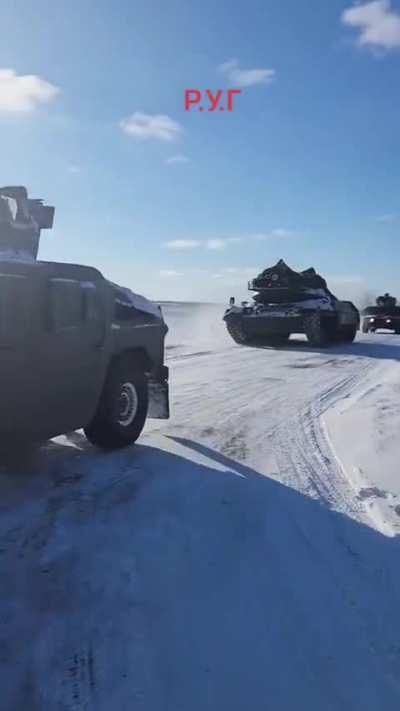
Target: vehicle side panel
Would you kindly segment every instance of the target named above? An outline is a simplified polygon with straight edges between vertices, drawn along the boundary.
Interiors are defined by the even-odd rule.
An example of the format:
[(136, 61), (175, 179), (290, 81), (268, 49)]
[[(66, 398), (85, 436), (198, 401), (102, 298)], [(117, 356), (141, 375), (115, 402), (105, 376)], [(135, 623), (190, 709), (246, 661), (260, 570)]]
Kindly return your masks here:
[[(105, 281), (96, 270), (84, 267), (39, 262), (30, 264), (1, 263), (0, 291), (11, 294), (13, 279), (21, 280), (23, 297), (23, 318), (16, 321), (14, 334), (15, 344), (7, 346), (7, 333), (3, 334), (3, 345), (0, 349), (0, 384), (2, 396), (0, 402), (0, 433), (24, 437), (45, 438), (83, 426), (91, 419), (96, 409), (105, 378), (112, 345), (110, 329), (105, 327), (110, 318), (111, 307)], [(3, 313), (0, 318), (0, 330), (11, 333), (12, 329)]]

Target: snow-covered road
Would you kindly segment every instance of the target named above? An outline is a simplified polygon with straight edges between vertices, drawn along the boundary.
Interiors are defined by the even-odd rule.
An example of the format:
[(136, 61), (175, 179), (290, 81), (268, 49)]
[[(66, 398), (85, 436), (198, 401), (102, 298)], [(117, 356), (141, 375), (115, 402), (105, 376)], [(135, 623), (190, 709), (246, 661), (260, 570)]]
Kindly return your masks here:
[[(400, 450), (395, 437), (396, 425), (400, 425), (400, 406), (396, 409), (400, 391), (400, 337), (381, 333), (367, 336), (359, 334), (356, 343), (321, 351), (309, 349), (304, 339), (300, 336), (283, 349), (241, 347), (221, 339), (219, 349), (173, 354), (169, 361), (173, 376), (173, 419), (167, 424), (149, 426), (147, 431), (167, 434), (202, 443), (269, 476), (358, 520), (370, 516), (369, 508), (360, 503), (359, 491), (364, 485), (349, 466), (345, 472), (332, 441), (342, 440), (342, 428), (347, 433), (344, 450), (351, 452), (363, 442), (366, 453), (374, 454), (376, 472), (381, 476), (378, 438), (385, 412), (385, 432), (392, 434), (387, 448), (396, 461), (391, 463), (388, 486), (396, 489), (397, 461)], [(372, 390), (374, 394), (371, 407), (374, 413), (375, 432), (365, 423), (360, 427), (355, 414), (351, 413), (343, 427), (340, 416), (336, 416), (330, 435), (326, 431), (325, 417), (339, 411), (338, 405), (345, 403), (347, 408)], [(380, 518), (375, 512), (373, 524), (387, 531), (400, 529), (400, 517), (387, 511)], [(386, 383), (386, 400), (378, 400)]]
[(299, 340), (280, 350), (234, 346), (224, 335), (195, 341), (194, 347), (169, 347), (173, 415), (169, 423), (150, 422), (137, 447), (107, 456), (89, 447), (79, 433), (57, 439), (22, 461), (5, 463), (0, 481), (0, 650), (2, 666), (2, 710), (28, 711), (205, 711), (293, 711), (396, 711), (400, 706), (400, 544), (400, 486), (398, 481), (400, 406), (400, 337), (384, 334), (358, 337), (357, 344), (316, 352)]

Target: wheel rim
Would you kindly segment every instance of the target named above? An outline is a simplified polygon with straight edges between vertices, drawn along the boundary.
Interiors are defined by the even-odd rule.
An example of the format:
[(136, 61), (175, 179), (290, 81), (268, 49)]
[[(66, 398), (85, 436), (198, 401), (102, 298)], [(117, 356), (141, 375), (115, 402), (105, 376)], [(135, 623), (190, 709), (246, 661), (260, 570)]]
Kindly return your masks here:
[(138, 397), (136, 389), (133, 383), (129, 382), (125, 382), (121, 387), (120, 395), (118, 401), (118, 413), (117, 420), (119, 425), (125, 427), (131, 425), (136, 415), (138, 408)]

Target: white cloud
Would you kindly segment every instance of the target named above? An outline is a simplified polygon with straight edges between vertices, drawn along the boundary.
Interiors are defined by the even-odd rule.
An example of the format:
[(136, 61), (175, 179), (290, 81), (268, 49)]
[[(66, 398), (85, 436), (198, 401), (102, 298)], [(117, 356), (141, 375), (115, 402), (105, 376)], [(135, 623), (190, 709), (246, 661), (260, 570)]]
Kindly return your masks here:
[(282, 228), (276, 228), (271, 231), (271, 235), (275, 237), (289, 237), (293, 235), (293, 232), (289, 230)]
[(231, 244), (238, 244), (243, 240), (239, 237), (228, 237), (224, 239), (210, 239), (206, 240), (204, 244), (208, 249), (217, 250), (225, 249)]
[(140, 112), (135, 112), (130, 116), (120, 121), (120, 126), (126, 134), (138, 140), (158, 140), (166, 142), (172, 142), (178, 139), (183, 131), (182, 126), (177, 122), (165, 115), (150, 115)]
[(47, 103), (56, 97), (60, 93), (60, 89), (41, 78), (35, 75), (19, 75), (12, 69), (0, 69), (0, 112), (30, 113), (41, 104)]
[(222, 269), (218, 272), (213, 274), (213, 278), (221, 280), (228, 285), (245, 284), (250, 277), (255, 275), (259, 273), (260, 269), (256, 267), (227, 267)]
[(231, 237), (233, 238), (219, 239), (208, 239), (205, 244), (208, 249), (213, 250), (222, 250), (231, 244), (237, 244), (243, 241), (242, 239), (237, 237)]
[(292, 231), (281, 227), (273, 228), (270, 232), (262, 233), (257, 233), (252, 236), (254, 240), (255, 239), (261, 241), (267, 240), (271, 238), (288, 238), (294, 236), (295, 233)]
[(216, 238), (204, 240), (178, 239), (166, 242), (164, 246), (170, 249), (182, 250), (189, 249), (199, 248), (201, 247), (209, 250), (216, 251), (224, 250), (228, 245), (240, 243), (242, 240), (239, 238), (233, 237), (235, 238), (228, 238), (224, 239)]
[(232, 274), (239, 275), (237, 274), (242, 275), (255, 274), (259, 272), (259, 268), (255, 267), (243, 267), (239, 268), (233, 267), (226, 267), (221, 270), (222, 273), (232, 275)]
[(159, 271), (159, 273), (161, 277), (166, 278), (174, 278), (179, 277), (183, 275), (182, 273), (174, 270), (163, 270), (165, 269)]
[(183, 250), (196, 248), (200, 246), (201, 242), (197, 240), (185, 239), (178, 239), (169, 241), (164, 244), (165, 247), (170, 249)]
[(186, 156), (182, 154), (177, 154), (167, 158), (165, 162), (168, 164), (181, 164), (188, 163), (190, 159)]
[(168, 242), (164, 242), (164, 247), (171, 249), (205, 249), (214, 252), (221, 252), (226, 249), (231, 245), (240, 244), (249, 240), (255, 240), (262, 241), (274, 238), (282, 239), (292, 237), (295, 233), (282, 227), (277, 227), (269, 232), (263, 232), (250, 235), (245, 235), (242, 237), (214, 237), (207, 239), (175, 239)]
[(207, 248), (211, 250), (220, 250), (225, 249), (227, 242), (226, 240), (220, 239), (208, 239), (206, 243)]
[(347, 25), (353, 27), (358, 28), (360, 33), (357, 39), (357, 43), (361, 46), (368, 46), (374, 48), (382, 48), (388, 50), (400, 47), (400, 14), (396, 12), (392, 9), (390, 0), (373, 0), (364, 4), (356, 5), (345, 10), (342, 14), (342, 22)]
[(218, 70), (227, 78), (230, 83), (236, 87), (247, 87), (258, 84), (266, 84), (271, 82), (274, 78), (276, 73), (274, 69), (262, 68), (257, 68), (245, 70), (240, 69), (239, 63), (237, 59), (233, 59), (224, 63), (218, 67)]
[(328, 275), (325, 277), (328, 284), (332, 284), (333, 283), (337, 285), (356, 285), (364, 283), (364, 278), (359, 275)]
[(380, 222), (388, 223), (393, 222), (397, 219), (397, 215), (394, 213), (386, 213), (388, 214), (384, 214), (377, 217), (376, 218), (377, 221)]
[(270, 237), (270, 233), (256, 233), (252, 235), (251, 234), (251, 238), (255, 240), (262, 241), (266, 240)]
[(232, 237), (230, 238), (219, 238), (209, 239), (204, 242), (205, 247), (210, 250), (223, 250), (227, 247), (232, 244), (238, 244), (242, 242), (242, 239), (238, 237)]

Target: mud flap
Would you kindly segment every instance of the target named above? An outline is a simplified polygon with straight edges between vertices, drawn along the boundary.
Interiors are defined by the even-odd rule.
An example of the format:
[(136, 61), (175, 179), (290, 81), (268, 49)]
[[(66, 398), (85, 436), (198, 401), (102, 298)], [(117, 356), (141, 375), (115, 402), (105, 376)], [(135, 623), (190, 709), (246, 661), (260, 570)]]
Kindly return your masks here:
[(167, 419), (170, 417), (169, 398), (169, 386), (167, 381), (157, 382), (159, 381), (149, 380), (149, 396), (148, 417), (158, 419)]

